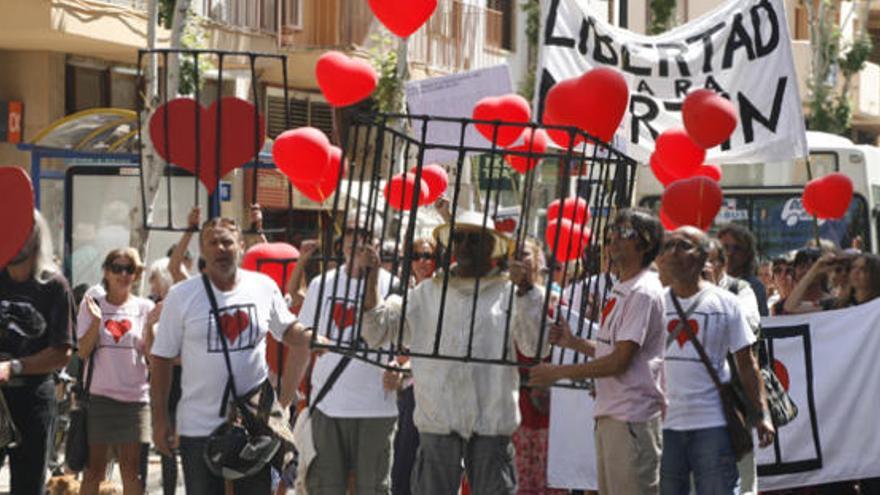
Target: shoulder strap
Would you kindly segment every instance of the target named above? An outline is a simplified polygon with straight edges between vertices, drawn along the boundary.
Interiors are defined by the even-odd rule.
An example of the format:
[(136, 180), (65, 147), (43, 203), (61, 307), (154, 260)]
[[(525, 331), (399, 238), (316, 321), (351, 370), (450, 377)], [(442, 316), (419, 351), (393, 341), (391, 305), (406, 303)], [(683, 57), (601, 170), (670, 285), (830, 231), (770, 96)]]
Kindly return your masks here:
[(314, 411), (314, 410), (332, 388), (350, 362), (352, 357), (347, 355), (342, 357), (340, 361), (332, 371), (323, 385), (316, 395), (314, 401), (309, 406), (309, 414), (311, 415)]
[[(81, 363), (77, 375), (77, 383), (82, 383), (82, 379), (84, 374), (84, 367), (87, 366), (88, 368), (86, 375), (85, 385), (82, 390), (83, 394), (83, 399), (87, 401), (88, 397), (93, 375), (94, 363), (94, 358), (100, 343), (100, 328), (99, 330), (99, 336), (92, 351), (87, 359), (87, 363)], [(74, 349), (78, 349), (78, 339), (75, 330), (73, 333)], [(98, 303), (97, 299), (95, 302)]]
[[(691, 343), (693, 344), (716, 387), (720, 394), (722, 391), (722, 384), (716, 370), (712, 366), (709, 358), (704, 348), (688, 324), (682, 325), (682, 331), (686, 333)], [(671, 299), (682, 321), (686, 322), (687, 318), (678, 299), (670, 289)]]
[[(202, 274), (202, 279), (208, 299), (211, 305), (211, 312), (213, 316), (216, 329), (223, 350), (225, 363), (229, 374), (227, 391), (231, 391), (233, 399), (240, 412), (247, 413), (246, 409), (242, 403), (235, 385), (229, 350), (222, 327), (222, 323), (216, 298), (207, 275)], [(227, 394), (224, 393), (224, 398), (221, 405), (220, 416), (225, 416), (224, 412), (225, 410)]]
[(687, 320), (693, 313), (706, 294), (708, 290), (702, 290), (697, 294), (696, 298), (686, 311), (682, 312), (678, 306), (677, 300), (670, 289), (670, 294), (673, 299), (673, 301), (679, 314), (679, 324), (670, 334), (667, 338), (666, 347), (668, 348), (671, 344), (686, 327), (689, 328), (686, 324)]

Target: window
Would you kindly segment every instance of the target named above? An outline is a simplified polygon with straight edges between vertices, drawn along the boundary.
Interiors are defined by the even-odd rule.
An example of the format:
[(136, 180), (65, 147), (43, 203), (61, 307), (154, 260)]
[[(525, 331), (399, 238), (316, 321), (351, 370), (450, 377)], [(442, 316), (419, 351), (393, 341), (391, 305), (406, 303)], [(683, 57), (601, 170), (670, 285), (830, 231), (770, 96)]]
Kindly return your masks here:
[(289, 93), (289, 104), (290, 120), (288, 124), (285, 109), (283, 93), (280, 89), (271, 88), (267, 100), (267, 133), (272, 139), (285, 130), (305, 126), (309, 126), (321, 129), (331, 140), (334, 134), (333, 129), (333, 115), (332, 108), (323, 99), (316, 95), (291, 91)]
[(106, 69), (67, 64), (66, 68), (65, 81), (65, 108), (66, 116), (86, 109), (110, 106), (110, 71)]
[(489, 47), (513, 51), (514, 47), (514, 37), (513, 33), (514, 27), (515, 2), (512, 0), (487, 0), (486, 21), (486, 42)]
[(300, 29), (303, 27), (302, 22), (302, 0), (280, 0), (282, 2), (282, 13), (283, 25), (286, 27), (290, 27)]

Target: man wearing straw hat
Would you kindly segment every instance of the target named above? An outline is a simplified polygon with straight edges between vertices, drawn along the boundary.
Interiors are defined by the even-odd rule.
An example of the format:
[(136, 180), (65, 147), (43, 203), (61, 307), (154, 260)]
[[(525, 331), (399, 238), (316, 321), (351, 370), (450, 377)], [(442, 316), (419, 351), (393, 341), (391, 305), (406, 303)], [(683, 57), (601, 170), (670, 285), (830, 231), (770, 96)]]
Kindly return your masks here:
[[(511, 436), (519, 422), (517, 403), (519, 380), (516, 366), (498, 365), (503, 361), (514, 365), (516, 358), (515, 346), (527, 355), (546, 354), (548, 345), (539, 345), (539, 330), (544, 304), (544, 290), (533, 285), (534, 275), (527, 261), (509, 261), (509, 273), (503, 273), (497, 264), (510, 254), (511, 241), (494, 228), (494, 222), (480, 213), (467, 211), (456, 216), (455, 221), (436, 228), (433, 234), (438, 243), (448, 249), (447, 260), (454, 256), (455, 263), (407, 293), (404, 310), (404, 299), (396, 294), (380, 301), (375, 270), (370, 270), (365, 298), (362, 337), (372, 348), (388, 343), (401, 344), (413, 353), (412, 364), (416, 402), (414, 422), (420, 433), (420, 444), (411, 481), (413, 494), (457, 494), (462, 474), (462, 460), (473, 493), (514, 494), (516, 489), (514, 460)], [(359, 257), (365, 266), (378, 267), (379, 257), (374, 247), (360, 250)], [(436, 351), (443, 359), (427, 357)]]

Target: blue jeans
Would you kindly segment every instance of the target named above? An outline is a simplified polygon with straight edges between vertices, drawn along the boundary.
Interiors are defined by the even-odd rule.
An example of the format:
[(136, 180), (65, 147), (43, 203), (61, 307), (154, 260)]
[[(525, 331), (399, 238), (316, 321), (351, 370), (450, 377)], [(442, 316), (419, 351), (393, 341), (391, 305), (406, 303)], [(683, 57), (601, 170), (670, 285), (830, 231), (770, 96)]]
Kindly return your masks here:
[(690, 477), (692, 472), (697, 495), (740, 495), (740, 481), (735, 456), (732, 449), (728, 432), (726, 426), (687, 431), (663, 430), (663, 450), (661, 462), (661, 472), (660, 489), (661, 495), (688, 495), (691, 486)]
[[(179, 449), (184, 475), (185, 488), (187, 495), (224, 495), (224, 479), (213, 474), (208, 468), (204, 458), (204, 449), (209, 437), (191, 437), (181, 436)], [(249, 494), (266, 495), (271, 494), (271, 484), (270, 467), (268, 463), (261, 471), (249, 477), (233, 481), (234, 494)]]

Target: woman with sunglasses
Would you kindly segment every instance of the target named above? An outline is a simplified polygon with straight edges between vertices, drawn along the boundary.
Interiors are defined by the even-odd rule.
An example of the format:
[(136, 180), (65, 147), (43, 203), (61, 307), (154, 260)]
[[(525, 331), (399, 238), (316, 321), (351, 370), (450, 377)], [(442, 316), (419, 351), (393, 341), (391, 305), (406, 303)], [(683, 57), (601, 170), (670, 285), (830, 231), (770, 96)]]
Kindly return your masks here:
[(794, 284), (793, 278), (794, 270), (789, 259), (782, 257), (778, 257), (772, 261), (771, 277), (772, 293), (768, 298), (768, 305), (771, 315), (781, 314), (782, 306), (778, 303), (785, 300), (790, 294)]
[(80, 306), (77, 322), (78, 353), (86, 368), (85, 383), (89, 384), (89, 402), (87, 426), (89, 447), (89, 459), (82, 486), (82, 494), (97, 494), (99, 485), (105, 476), (110, 446), (115, 447), (120, 468), (124, 495), (139, 494), (142, 490), (139, 467), (141, 444), (150, 442), (149, 388), (145, 350), (150, 348), (152, 338), (148, 329), (159, 316), (152, 301), (134, 295), (132, 291), (143, 270), (143, 264), (137, 251), (131, 247), (112, 250), (106, 257), (102, 266), (104, 271), (102, 284), (107, 294), (98, 297), (86, 296)]

